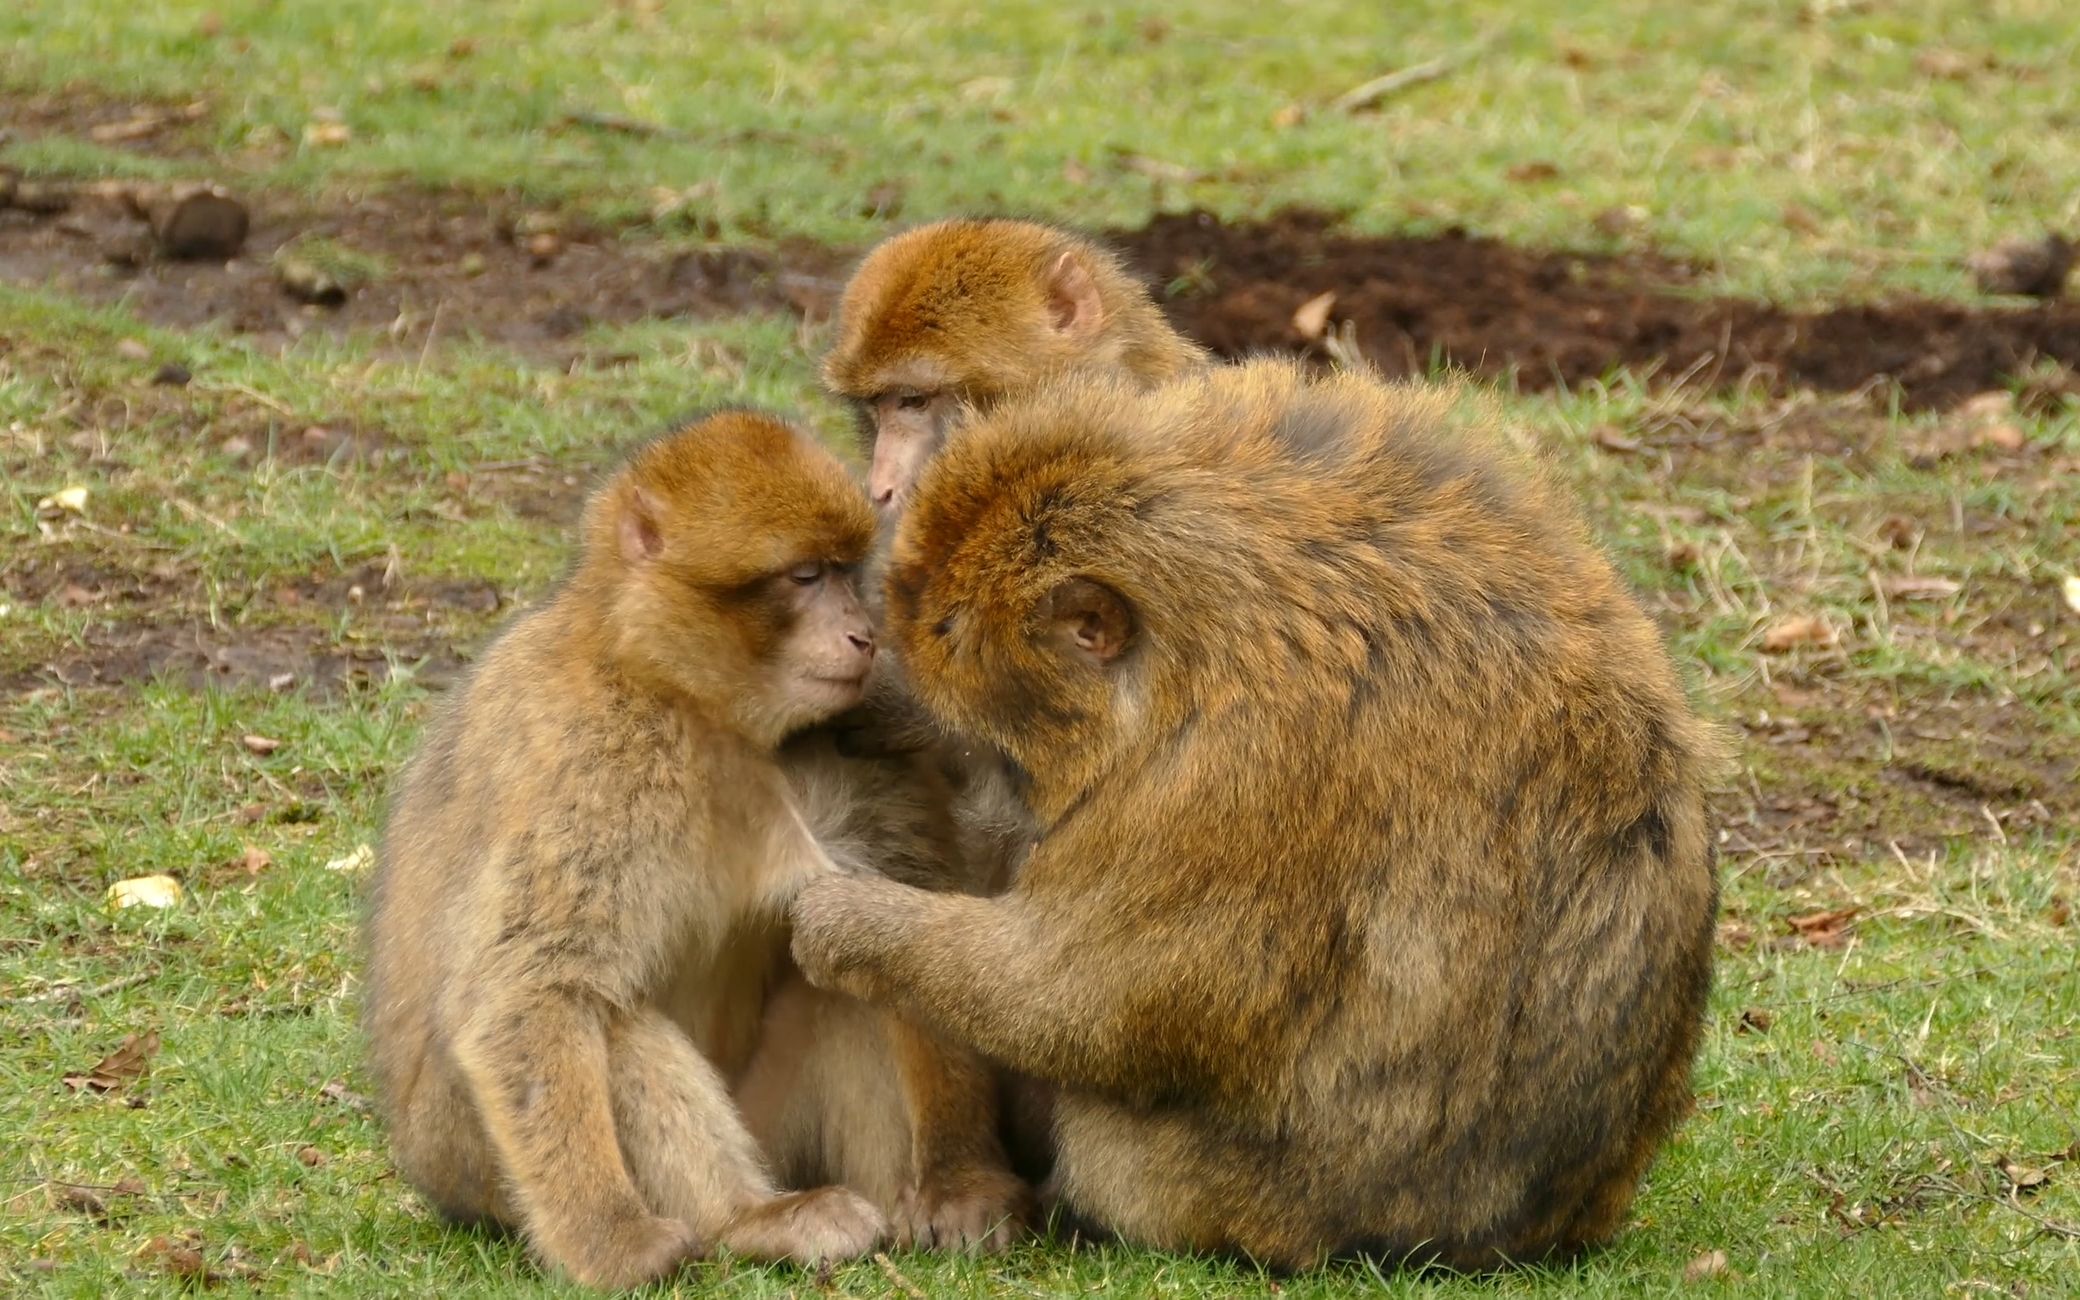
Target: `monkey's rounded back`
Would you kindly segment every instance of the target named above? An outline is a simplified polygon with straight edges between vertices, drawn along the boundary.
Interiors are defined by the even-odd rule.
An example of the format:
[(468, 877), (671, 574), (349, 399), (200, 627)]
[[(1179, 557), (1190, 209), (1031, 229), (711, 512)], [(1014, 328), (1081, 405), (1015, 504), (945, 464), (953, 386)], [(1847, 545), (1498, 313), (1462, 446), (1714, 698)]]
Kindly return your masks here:
[[(1143, 1077), (1065, 1091), (1058, 1115), (1061, 1189), (1072, 1208), (1156, 1246), (1230, 1249), (1293, 1266), (1343, 1251), (1414, 1252), (1475, 1267), (1603, 1240), (1619, 1225), (1640, 1176), (1685, 1106), (1708, 982), (1716, 893), (1704, 797), (1714, 747), (1655, 631), (1561, 495), (1442, 396), (1357, 375), (1319, 377), (1282, 362), (1257, 362), (1192, 377), (1148, 393), (1097, 378), (1069, 382), (982, 419), (930, 468), (897, 537), (888, 590), (893, 634), (927, 706), (1020, 764), (1043, 832), (1015, 891), (1137, 971), (1113, 1018), (1145, 1038)], [(1118, 594), (1132, 629), (1125, 651), (1099, 664), (1059, 657), (1040, 627), (1066, 583), (1093, 581)]]

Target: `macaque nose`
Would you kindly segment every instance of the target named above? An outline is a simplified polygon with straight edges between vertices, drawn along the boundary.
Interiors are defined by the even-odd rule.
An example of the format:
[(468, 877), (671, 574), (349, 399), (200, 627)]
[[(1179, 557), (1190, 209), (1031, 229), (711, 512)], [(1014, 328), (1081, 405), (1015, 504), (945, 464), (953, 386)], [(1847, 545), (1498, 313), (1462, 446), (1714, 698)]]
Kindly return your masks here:
[(886, 508), (892, 506), (895, 496), (895, 488), (891, 486), (877, 488), (872, 495), (873, 504), (878, 508)]
[(857, 650), (866, 655), (871, 656), (874, 650), (874, 639), (870, 631), (848, 631), (845, 636), (849, 643)]

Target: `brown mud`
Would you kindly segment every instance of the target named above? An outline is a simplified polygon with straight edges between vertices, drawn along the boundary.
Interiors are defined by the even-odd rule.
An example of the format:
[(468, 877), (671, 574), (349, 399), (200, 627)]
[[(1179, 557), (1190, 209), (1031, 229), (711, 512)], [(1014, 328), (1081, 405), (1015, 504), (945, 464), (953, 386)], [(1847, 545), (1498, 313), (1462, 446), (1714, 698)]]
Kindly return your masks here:
[(1336, 294), (1328, 316), (1332, 330), (1348, 321), (1358, 349), (1389, 375), (1423, 374), (1440, 362), (1485, 376), (1511, 375), (1530, 391), (1594, 381), (1622, 369), (1693, 378), (1703, 389), (1754, 381), (1771, 388), (1847, 391), (1896, 382), (1909, 408), (1944, 407), (1980, 392), (2005, 386), (2043, 361), (2080, 369), (2080, 303), (1982, 305), (1909, 298), (1804, 311), (1751, 300), (1700, 295), (1695, 269), (1648, 254), (1612, 255), (1524, 250), (1459, 231), (1427, 238), (1344, 235), (1321, 213), (1288, 212), (1258, 225), (1229, 225), (1205, 213), (1166, 216), (1113, 238), (1158, 284), (1178, 287), (1168, 309), (1179, 327), (1226, 357), (1258, 350), (1322, 352), (1294, 323), (1295, 312), (1320, 293)]
[[(1754, 382), (1775, 390), (1851, 391), (1896, 385), (1909, 408), (1943, 407), (2049, 369), (2080, 370), (2080, 302), (1966, 302), (1903, 298), (1806, 310), (1701, 292), (1700, 269), (1650, 252), (1598, 253), (1520, 249), (1458, 230), (1424, 237), (1349, 235), (1325, 214), (1292, 210), (1259, 223), (1227, 223), (1203, 212), (1172, 214), (1106, 237), (1149, 277), (1180, 327), (1226, 357), (1267, 350), (1325, 356), (1329, 346), (1294, 322), (1300, 306), (1332, 292), (1327, 331), (1393, 376), (1450, 366), (1536, 390), (1595, 381), (1620, 371), (1685, 379), (1703, 390)], [(614, 231), (528, 207), (516, 198), (397, 189), (314, 198), (246, 193), (253, 231), (240, 255), (225, 263), (138, 258), (144, 227), (117, 202), (83, 193), (67, 212), (0, 211), (0, 283), (49, 286), (92, 303), (120, 302), (151, 324), (183, 330), (210, 323), (263, 342), (284, 343), (313, 331), (369, 333), (415, 349), (435, 339), (479, 338), (558, 364), (576, 359), (578, 335), (591, 326), (774, 310), (821, 318), (833, 306), (852, 252), (811, 246), (723, 247), (661, 237), (653, 226)], [(131, 143), (179, 160), (210, 180), (204, 158), (180, 146), (193, 129), (183, 110), (55, 100), (16, 115), (32, 130), (86, 134), (164, 119), (165, 126)], [(301, 304), (282, 289), (273, 264), (284, 248), (343, 250), (366, 271), (338, 306)]]

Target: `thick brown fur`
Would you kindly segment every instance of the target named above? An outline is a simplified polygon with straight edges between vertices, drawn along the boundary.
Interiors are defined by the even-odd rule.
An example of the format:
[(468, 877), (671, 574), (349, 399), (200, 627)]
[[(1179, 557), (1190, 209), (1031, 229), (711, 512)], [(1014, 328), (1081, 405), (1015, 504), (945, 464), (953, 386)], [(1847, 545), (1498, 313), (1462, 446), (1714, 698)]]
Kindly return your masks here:
[(1207, 354), (1173, 330), (1145, 288), (1113, 253), (1086, 237), (1024, 220), (962, 220), (941, 221), (893, 236), (869, 252), (848, 283), (841, 301), (836, 338), (822, 369), (829, 389), (861, 405), (874, 439), (868, 489), (878, 507), (899, 510), (926, 464), (962, 419), (1074, 369), (1116, 372), (1146, 384), (1166, 381), (1210, 362)]
[[(856, 701), (859, 682), (808, 674), (864, 672), (872, 641), (851, 583), (873, 535), (871, 510), (835, 460), (784, 423), (731, 411), (643, 448), (587, 507), (581, 561), (563, 588), (500, 635), (427, 735), (393, 802), (370, 904), (365, 1022), (398, 1170), (448, 1217), (518, 1227), (540, 1256), (587, 1284), (616, 1288), (656, 1278), (718, 1245), (752, 1257), (811, 1261), (860, 1255), (886, 1235), (960, 1241), (992, 1194), (1000, 1217), (1018, 1198), (989, 1128), (989, 1079), (968, 1055), (848, 999), (808, 988), (789, 967), (784, 906), (802, 882), (839, 870), (883, 867), (914, 884), (952, 883), (941, 793), (895, 759), (846, 766), (815, 739), (786, 739)], [(772, 1167), (850, 1183), (783, 1193)], [(842, 1147), (822, 1119), (842, 1113), (850, 1124)]]
[(893, 1007), (1057, 1088), (1055, 1191), (1071, 1214), (1153, 1247), (1239, 1252), (1281, 1268), (1357, 1252), (1481, 1268), (1603, 1242), (1621, 1225), (1643, 1172), (1690, 1101), (1689, 1081), (1709, 979), (1716, 887), (1704, 794), (1717, 742), (1691, 709), (1659, 636), (1563, 498), (1437, 395), (1265, 361), (1200, 374), (1150, 393), (1103, 377), (1069, 382), (972, 425), (938, 458), (899, 527), (888, 585), (889, 631), (923, 701), (944, 723), (1016, 764), (1041, 837), (1008, 894), (948, 898), (862, 878), (816, 881), (796, 899), (794, 954), (811, 980)]
[[(871, 250), (848, 282), (841, 301), (837, 338), (823, 365), (825, 381), (834, 392), (862, 401), (896, 388), (925, 393), (951, 389), (984, 410), (996, 399), (1029, 391), (1054, 374), (1073, 369), (1115, 370), (1146, 382), (1160, 382), (1209, 363), (1207, 354), (1173, 330), (1147, 291), (1115, 254), (1088, 238), (1035, 222), (955, 218), (894, 235)], [(1056, 326), (1063, 304), (1051, 300), (1050, 278), (1065, 257), (1080, 264), (1095, 288), (1099, 310), (1088, 331), (1067, 336)]]

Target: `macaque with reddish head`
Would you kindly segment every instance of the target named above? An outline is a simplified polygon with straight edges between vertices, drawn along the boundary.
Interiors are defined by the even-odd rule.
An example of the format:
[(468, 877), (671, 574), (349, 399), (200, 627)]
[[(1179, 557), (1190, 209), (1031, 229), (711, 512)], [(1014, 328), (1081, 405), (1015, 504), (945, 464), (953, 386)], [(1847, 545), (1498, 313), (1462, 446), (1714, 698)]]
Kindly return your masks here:
[(872, 428), (873, 448), (868, 491), (878, 509), (896, 512), (966, 409), (985, 410), (1002, 398), (1027, 392), (1053, 375), (1084, 368), (1119, 372), (1145, 384), (1166, 380), (1210, 362), (1206, 353), (1174, 331), (1148, 293), (1114, 254), (1082, 236), (1035, 223), (1010, 220), (946, 220), (886, 239), (866, 256), (843, 292), (835, 343), (823, 366), (829, 389), (862, 405)]

